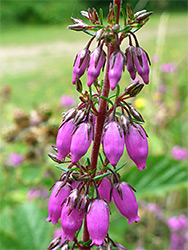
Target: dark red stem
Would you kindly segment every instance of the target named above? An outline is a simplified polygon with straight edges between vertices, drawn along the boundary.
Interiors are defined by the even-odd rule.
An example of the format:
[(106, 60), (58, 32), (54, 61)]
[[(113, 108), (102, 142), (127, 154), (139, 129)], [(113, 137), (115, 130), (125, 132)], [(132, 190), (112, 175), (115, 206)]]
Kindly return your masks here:
[[(103, 128), (107, 111), (107, 101), (103, 99), (100, 99), (99, 102), (98, 116), (97, 116), (96, 120), (94, 140), (92, 149), (91, 158), (91, 170), (93, 170), (97, 168), (97, 163), (99, 151), (101, 140)], [(109, 82), (108, 75), (110, 58), (111, 54), (115, 51), (116, 48), (115, 43), (111, 43), (107, 45), (107, 60), (105, 74), (102, 92), (101, 96), (106, 97), (108, 97), (109, 93)], [(83, 232), (83, 241), (85, 242), (89, 240), (90, 238), (87, 228), (86, 217), (84, 221)], [(114, 3), (113, 1), (114, 6), (117, 5), (117, 25), (119, 22), (120, 10), (121, 4), (121, 0), (114, 0)], [(88, 250), (91, 248), (87, 247), (89, 248), (83, 248)]]

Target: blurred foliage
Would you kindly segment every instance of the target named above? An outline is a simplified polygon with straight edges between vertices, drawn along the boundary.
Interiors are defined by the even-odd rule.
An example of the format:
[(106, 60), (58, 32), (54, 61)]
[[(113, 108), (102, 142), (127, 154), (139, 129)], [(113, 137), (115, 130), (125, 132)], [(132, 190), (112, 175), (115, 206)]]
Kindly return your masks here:
[(28, 0), (25, 1), (21, 0), (1, 0), (1, 19), (2, 25), (7, 24), (19, 23), (26, 24), (26, 23), (35, 24), (39, 23), (42, 24), (54, 24), (61, 23), (59, 24), (67, 23), (70, 19), (70, 17), (73, 13), (78, 16), (78, 11), (84, 7), (81, 1), (70, 0), (68, 1), (57, 0), (55, 1), (51, 0), (47, 1), (43, 0), (42, 1)]
[[(1, 24), (4, 25), (17, 23), (28, 24), (48, 24), (67, 23), (72, 15), (79, 17), (79, 11), (82, 9), (86, 9), (94, 7), (99, 11), (99, 0), (94, 0), (90, 1), (86, 0), (68, 0), (70, 1), (62, 0), (55, 0), (57, 1), (49, 0), (47, 1), (43, 0), (39, 1), (31, 0), (1, 0)], [(187, 0), (180, 0), (158, 0), (160, 1), (152, 0), (130, 0), (129, 3), (133, 5), (133, 6), (136, 11), (143, 8), (157, 12), (165, 11), (169, 10), (172, 11), (185, 10), (187, 7)], [(112, 0), (101, 0), (100, 3), (100, 7), (102, 7), (104, 11), (104, 14), (107, 13), (109, 5)], [(123, 1), (123, 6), (125, 7), (127, 1)]]

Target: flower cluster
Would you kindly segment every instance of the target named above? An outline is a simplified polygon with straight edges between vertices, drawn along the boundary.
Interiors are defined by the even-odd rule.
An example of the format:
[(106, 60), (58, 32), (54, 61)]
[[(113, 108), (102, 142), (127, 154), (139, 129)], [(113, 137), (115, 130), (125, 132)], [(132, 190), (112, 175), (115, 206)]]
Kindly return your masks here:
[[(62, 175), (60, 180), (54, 184), (52, 192), (50, 197), (48, 210), (49, 212), (49, 217), (45, 220), (51, 222), (56, 225), (61, 217), (62, 233), (57, 237), (60, 238), (59, 246), (71, 241), (75, 240), (75, 235), (82, 225), (84, 217), (86, 216), (87, 228), (91, 238), (91, 246), (94, 245), (99, 246), (111, 240), (108, 235), (109, 223), (109, 216), (110, 212), (109, 205), (113, 199), (120, 213), (128, 219), (129, 225), (140, 220), (138, 213), (138, 207), (134, 193), (135, 191), (130, 185), (125, 182), (121, 182), (116, 174), (112, 170), (106, 173), (113, 173), (113, 178), (108, 177), (104, 178), (100, 181), (96, 182), (94, 180), (82, 181), (72, 181), (70, 173)], [(96, 198), (90, 198), (89, 193), (92, 181), (96, 191)], [(75, 179), (79, 180), (83, 177), (77, 175)]]
[[(79, 19), (72, 18), (73, 24), (67, 28), (78, 31), (82, 31), (92, 36), (85, 48), (77, 54), (74, 62), (72, 82), (80, 94), (80, 102), (76, 108), (72, 108), (63, 115), (62, 122), (58, 130), (56, 144), (53, 148), (57, 154), (48, 153), (51, 159), (58, 163), (58, 167), (64, 171), (59, 180), (54, 184), (49, 201), (49, 216), (46, 220), (56, 225), (61, 217), (62, 233), (51, 242), (47, 249), (68, 248), (73, 240), (72, 248), (76, 245), (81, 249), (85, 247), (89, 248), (94, 245), (103, 247), (125, 249), (125, 248), (111, 239), (108, 232), (109, 228), (110, 206), (112, 199), (120, 213), (128, 219), (128, 224), (139, 221), (138, 207), (133, 187), (121, 179), (117, 172), (122, 167), (117, 167), (125, 147), (128, 154), (139, 170), (146, 168), (146, 161), (148, 154), (148, 148), (147, 135), (143, 127), (144, 119), (127, 99), (137, 96), (149, 81), (149, 58), (146, 52), (139, 45), (135, 32), (145, 24), (151, 12), (142, 11), (134, 14), (131, 6), (127, 4), (127, 16), (125, 21), (122, 29), (119, 24), (120, 6), (121, 0), (114, 0), (114, 5), (110, 4), (106, 28), (103, 24), (102, 14), (100, 17), (94, 8), (80, 13), (91, 22), (91, 27)], [(120, 81), (126, 65), (133, 82), (120, 93)], [(87, 70), (87, 86), (89, 90), (84, 92), (81, 78)], [(129, 45), (124, 52), (120, 48), (125, 37), (129, 37)], [(83, 223), (83, 241), (79, 241), (78, 236)], [(91, 145), (92, 145), (91, 158), (85, 156)], [(96, 40), (97, 46), (90, 52), (90, 45)], [(142, 78), (144, 83), (136, 80), (136, 73)], [(104, 79), (98, 79), (105, 67)], [(109, 96), (110, 89), (117, 92)], [(66, 169), (59, 164), (66, 164)], [(132, 44), (133, 38), (135, 42), (135, 48)], [(104, 51), (107, 46), (107, 53)], [(85, 157), (85, 162), (81, 159)]]

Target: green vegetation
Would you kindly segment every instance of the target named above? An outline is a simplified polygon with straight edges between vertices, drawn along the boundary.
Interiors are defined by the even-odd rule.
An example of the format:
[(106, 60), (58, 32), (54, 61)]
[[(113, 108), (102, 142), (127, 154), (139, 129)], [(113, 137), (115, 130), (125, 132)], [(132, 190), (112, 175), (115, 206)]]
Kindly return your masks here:
[[(187, 33), (186, 24), (187, 13), (164, 13), (160, 15), (156, 13), (146, 25), (145, 29), (137, 34), (141, 47), (146, 48), (151, 58), (155, 55), (160, 61), (152, 63), (150, 85), (144, 88), (142, 98), (135, 106), (141, 110), (146, 121), (150, 147), (150, 156), (147, 163), (148, 169), (138, 173), (130, 161), (122, 170), (123, 179), (136, 188), (138, 198), (151, 202), (155, 202), (163, 208), (167, 217), (186, 212), (186, 163), (172, 160), (171, 155), (171, 148), (176, 145), (187, 147), (188, 137), (186, 112), (187, 90), (187, 63), (185, 55), (187, 51), (185, 45)], [(28, 25), (19, 25), (1, 29), (1, 50), (2, 56), (1, 79), (1, 87), (10, 86), (10, 96), (8, 100), (2, 99), (2, 124), (3, 130), (12, 125), (14, 109), (19, 108), (27, 112), (46, 102), (53, 111), (52, 119), (58, 125), (61, 119), (60, 98), (62, 94), (70, 94), (78, 97), (74, 87), (71, 83), (72, 73), (72, 66), (76, 53), (84, 47), (88, 40), (87, 36), (73, 31), (67, 30), (65, 25), (40, 26)], [(8, 168), (4, 165), (9, 153), (15, 151), (22, 154), (26, 151), (24, 142), (15, 142), (13, 143), (4, 143), (1, 147), (3, 159), (1, 159), (2, 165), (0, 169), (1, 195), (2, 195), (1, 204), (2, 209), (0, 230), (3, 249), (15, 249), (19, 250), (40, 249), (45, 249), (50, 241), (54, 230), (49, 223), (44, 221), (47, 214), (47, 201), (40, 198), (35, 200), (34, 205), (30, 201), (25, 204), (29, 189), (42, 186), (49, 188), (54, 182), (54, 176), (59, 176), (60, 170), (55, 168), (53, 162), (48, 159), (47, 154), (50, 147), (46, 148), (44, 159), (22, 164), (16, 168)], [(129, 227), (127, 221), (119, 217), (117, 210), (113, 214), (113, 218), (111, 222), (111, 232), (116, 240), (131, 250), (137, 248), (140, 237), (144, 237), (140, 241), (146, 250), (153, 249), (159, 250), (168, 248), (169, 242), (169, 232), (167, 226), (160, 222), (153, 215), (149, 215), (140, 208), (142, 221)], [(173, 63), (177, 66), (175, 72), (167, 73), (161, 72), (160, 67), (164, 63)], [(123, 88), (129, 84), (129, 75), (125, 72), (119, 87)], [(159, 87), (164, 83), (167, 91), (160, 97)], [(120, 164), (127, 160), (126, 155)], [(81, 80), (85, 83), (86, 75)], [(128, 45), (125, 43), (124, 48)]]

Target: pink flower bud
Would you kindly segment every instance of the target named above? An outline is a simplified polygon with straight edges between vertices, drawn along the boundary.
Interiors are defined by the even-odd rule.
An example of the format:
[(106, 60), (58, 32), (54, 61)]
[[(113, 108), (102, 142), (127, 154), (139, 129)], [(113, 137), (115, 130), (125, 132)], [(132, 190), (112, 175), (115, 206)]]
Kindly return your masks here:
[[(133, 192), (131, 187), (126, 183), (124, 182), (119, 183), (121, 184), (116, 184), (113, 186), (112, 195), (114, 201), (118, 209), (123, 216), (124, 216), (129, 220), (128, 224), (130, 225), (131, 224), (135, 221), (136, 222), (140, 221), (140, 219), (138, 215), (137, 214), (138, 210), (138, 206), (136, 200), (136, 198)], [(121, 196), (122, 194), (122, 198)]]
[(105, 132), (103, 138), (103, 146), (104, 152), (109, 160), (111, 165), (115, 167), (117, 164), (123, 153), (124, 149), (124, 136), (123, 131), (117, 122), (113, 121), (110, 121), (105, 128)]
[(109, 214), (108, 210), (107, 205), (104, 200), (99, 199), (95, 199), (92, 203), (87, 215), (86, 220), (87, 218), (87, 225), (88, 231), (92, 240), (91, 246), (93, 244), (94, 244), (98, 246), (104, 243), (104, 240), (107, 234), (109, 226)]
[(134, 51), (133, 52), (133, 57), (135, 66), (138, 73), (141, 77), (146, 85), (147, 84), (149, 83), (149, 72), (148, 59), (147, 55), (145, 51), (139, 47), (136, 47)]
[(127, 64), (127, 69), (130, 74), (130, 75), (133, 80), (136, 78), (136, 72), (133, 59), (133, 52), (135, 48), (134, 46), (128, 46), (126, 50)]
[(106, 59), (105, 58), (105, 53), (100, 47), (96, 47), (92, 52), (90, 56), (90, 60), (89, 65), (87, 72), (87, 84), (89, 88), (95, 80), (96, 80), (100, 73), (101, 68), (103, 67)]
[(110, 197), (111, 187), (111, 183), (109, 179), (107, 178), (103, 178), (98, 188), (98, 191), (100, 195), (100, 197), (106, 200), (109, 205), (110, 202)]
[(85, 71), (88, 66), (90, 54), (90, 51), (89, 50), (85, 48), (86, 49), (81, 50), (77, 55), (74, 63), (73, 70), (73, 75), (72, 84), (75, 84), (76, 78), (77, 77), (78, 79), (83, 75)]
[(128, 133), (126, 134), (125, 141), (127, 151), (130, 158), (134, 161), (137, 166), (139, 170), (144, 170), (142, 169), (147, 168), (146, 165), (146, 161), (148, 154), (148, 144), (146, 134), (142, 127), (139, 125), (137, 125), (138, 129), (135, 126), (131, 125), (130, 125)]
[(49, 213), (49, 217), (45, 220), (49, 222), (51, 221), (54, 225), (58, 222), (58, 221), (61, 215), (62, 206), (61, 205), (65, 199), (69, 196), (71, 189), (68, 185), (66, 185), (60, 189), (59, 193), (58, 190), (62, 184), (63, 183), (59, 181), (57, 182), (56, 182), (54, 187), (50, 196), (48, 208)]
[(75, 164), (82, 156), (86, 154), (87, 151), (90, 146), (93, 136), (93, 127), (91, 123), (89, 122), (84, 122), (80, 124), (75, 132), (72, 136), (71, 147), (71, 155), (72, 163)]
[(73, 119), (71, 119), (71, 120), (65, 123), (64, 124), (63, 126), (59, 128), (56, 141), (57, 151), (58, 149), (57, 159), (60, 160), (61, 160), (67, 156), (70, 152), (70, 148), (72, 137), (72, 133), (75, 128), (73, 123)]
[(116, 51), (111, 55), (110, 59), (110, 63), (109, 72), (108, 74), (110, 86), (111, 90), (114, 90), (116, 87), (121, 78), (122, 72), (124, 69), (125, 59), (123, 53), (119, 50), (120, 51)]
[(81, 227), (84, 216), (84, 214), (82, 214), (80, 215), (77, 209), (78, 208), (72, 209), (71, 206), (67, 205), (67, 203), (66, 203), (62, 206), (61, 219), (61, 223), (64, 234), (65, 237), (70, 241), (72, 241), (74, 238), (74, 236), (78, 229)]

